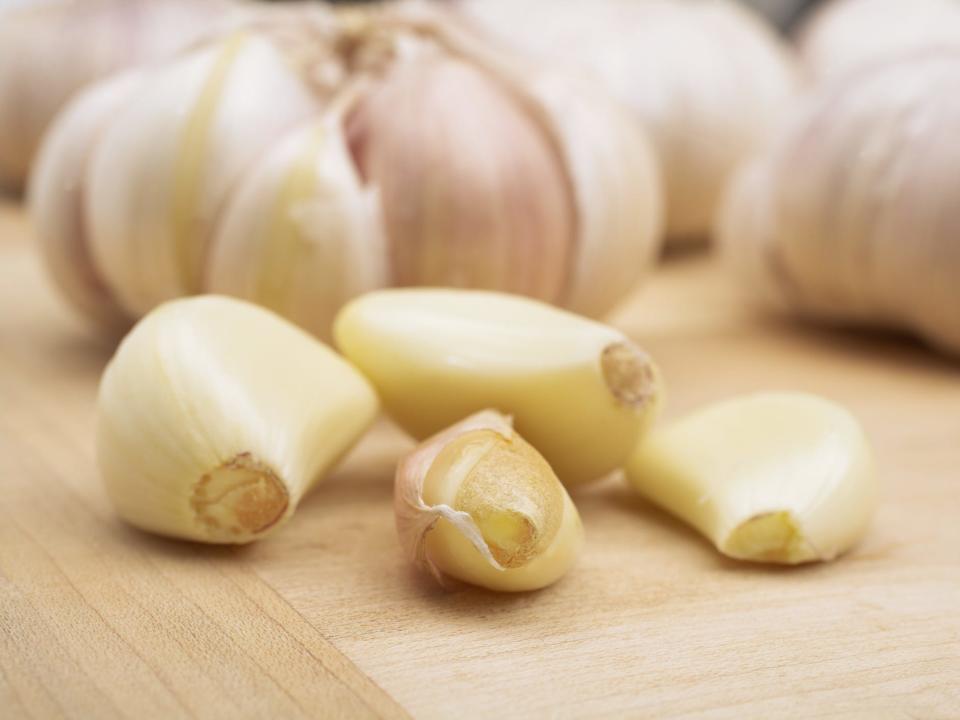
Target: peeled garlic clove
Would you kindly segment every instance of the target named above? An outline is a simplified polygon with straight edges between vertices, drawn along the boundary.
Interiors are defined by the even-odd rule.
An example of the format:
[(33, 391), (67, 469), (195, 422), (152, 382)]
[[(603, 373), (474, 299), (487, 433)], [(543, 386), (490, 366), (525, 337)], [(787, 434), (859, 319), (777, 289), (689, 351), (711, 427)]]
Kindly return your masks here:
[(710, 406), (654, 432), (636, 450), (626, 468), (628, 481), (645, 497), (699, 530), (724, 554), (737, 559), (788, 564), (831, 560), (852, 547), (863, 535), (875, 509), (878, 491), (870, 450), (860, 425), (846, 409), (816, 396), (797, 393), (770, 393), (747, 396)]
[(906, 10), (902, 0), (836, 0), (819, 6), (798, 32), (798, 46), (801, 59), (810, 78), (818, 83), (840, 77), (875, 64), (931, 48), (960, 44), (960, 5), (954, 0), (912, 0)]
[(565, 287), (575, 225), (571, 194), (561, 162), (546, 136), (503, 83), (473, 64), (440, 51), (423, 50), (410, 59), (399, 59), (351, 113), (349, 135), (362, 177), (379, 191), (395, 282), (400, 285), (440, 285), (499, 289), (558, 302)]
[(230, 191), (253, 163), (277, 138), (318, 111), (318, 100), (274, 44), (252, 32), (239, 32), (220, 42), (182, 57), (149, 73), (123, 109), (108, 126), (94, 150), (88, 177), (87, 211), (95, 262), (125, 311), (137, 317), (167, 299), (201, 291), (203, 267), (214, 228)]
[(960, 49), (932, 51), (856, 73), (811, 94), (802, 112), (782, 129), (773, 146), (746, 168), (730, 190), (716, 232), (727, 260), (748, 294), (766, 304), (829, 322), (911, 330), (951, 354), (960, 354), (960, 265), (956, 229), (960, 224), (955, 178), (960, 170), (960, 153), (950, 139), (960, 119)]
[(292, 514), (304, 493), (354, 444), (375, 418), (378, 404), (373, 389), (359, 373), (329, 348), (270, 312), (241, 301), (212, 295), (165, 303), (138, 323), (122, 343), (103, 375), (98, 396), (97, 455), (107, 491), (122, 519), (142, 529), (175, 537), (214, 543), (245, 543), (263, 536)]
[(91, 151), (107, 122), (128, 100), (142, 78), (135, 72), (131, 71), (94, 86), (81, 94), (67, 106), (47, 134), (37, 158), (29, 192), (30, 214), (44, 261), (56, 285), (78, 311), (99, 326), (107, 328), (120, 328), (129, 324), (129, 320), (120, 309), (94, 264), (84, 218), (85, 176)]
[(323, 119), (297, 130), (272, 150), (244, 182), (230, 202), (219, 225), (208, 263), (206, 289), (250, 300), (270, 308), (320, 337), (329, 336), (336, 311), (349, 299), (364, 292), (388, 284), (387, 251), (376, 194), (362, 184), (353, 165), (344, 135), (340, 111), (328, 112)]
[(564, 484), (571, 486), (595, 480), (620, 467), (657, 414), (661, 393), (660, 375), (650, 357), (617, 330), (532, 300), (490, 292), (429, 289), (377, 290), (350, 302), (340, 313), (333, 329), (338, 347), (373, 381), (390, 416), (417, 439), (429, 436), (469, 414), (490, 407), (513, 416), (518, 431), (542, 453)]
[(445, 584), (449, 577), (498, 591), (524, 591), (544, 588), (560, 579), (575, 562), (583, 542), (583, 528), (575, 506), (545, 459), (512, 429), (509, 419), (494, 411), (482, 411), (460, 422), (424, 442), (398, 465), (395, 488), (396, 521), (401, 542), (409, 558)]

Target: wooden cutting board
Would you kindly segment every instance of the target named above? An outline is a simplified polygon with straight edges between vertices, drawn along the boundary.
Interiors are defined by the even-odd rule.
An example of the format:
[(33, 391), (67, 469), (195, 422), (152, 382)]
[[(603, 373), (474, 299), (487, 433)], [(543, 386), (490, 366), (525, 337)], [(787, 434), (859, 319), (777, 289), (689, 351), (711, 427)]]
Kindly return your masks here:
[(615, 319), (658, 357), (670, 387), (668, 416), (737, 393), (768, 388), (816, 391), (846, 404), (862, 419), (876, 447), (885, 497), (869, 537), (853, 553), (832, 564), (789, 569), (749, 566), (724, 559), (697, 535), (634, 497), (613, 479), (576, 496), (587, 529), (587, 549), (578, 567), (558, 585), (537, 593), (510, 596), (470, 589), (446, 594), (405, 566), (393, 529), (390, 486), (393, 463), (409, 442), (384, 421), (275, 535), (247, 548), (215, 548), (157, 539), (127, 527), (115, 518), (98, 480), (91, 444), (96, 381), (110, 353), (56, 298), (42, 271), (22, 212), (9, 202), (0, 207), (0, 717), (9, 718), (343, 717), (502, 718), (557, 717), (771, 717), (960, 718), (960, 368), (917, 346), (888, 338), (849, 335), (757, 319), (744, 309), (719, 267), (706, 256), (672, 259)]

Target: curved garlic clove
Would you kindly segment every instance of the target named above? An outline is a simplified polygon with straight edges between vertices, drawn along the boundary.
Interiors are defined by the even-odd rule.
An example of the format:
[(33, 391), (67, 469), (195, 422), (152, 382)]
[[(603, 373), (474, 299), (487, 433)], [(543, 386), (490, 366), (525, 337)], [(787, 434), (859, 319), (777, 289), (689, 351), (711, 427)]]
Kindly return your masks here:
[(878, 490), (868, 443), (856, 419), (842, 407), (817, 397), (798, 393), (768, 393), (748, 396), (713, 405), (654, 432), (638, 447), (626, 468), (628, 481), (645, 497), (696, 528), (724, 554), (737, 559), (788, 564), (831, 560), (852, 547), (863, 535), (875, 509)]
[(142, 529), (175, 537), (214, 543), (245, 543), (261, 537), (291, 515), (305, 492), (354, 444), (373, 421), (378, 410), (375, 393), (366, 380), (332, 350), (274, 314), (245, 302), (212, 295), (165, 303), (140, 321), (123, 341), (104, 373), (98, 396), (97, 455), (106, 489), (122, 519)]
[(530, 299), (488, 292), (429, 289), (403, 289), (376, 291), (352, 301), (340, 313), (333, 328), (338, 347), (373, 381), (390, 416), (415, 437), (424, 438), (474, 412), (491, 407), (513, 416), (518, 431), (542, 453), (567, 487), (595, 480), (620, 467), (656, 415), (661, 399), (660, 375), (650, 357), (617, 330)]
[(960, 211), (953, 178), (960, 168), (960, 154), (949, 139), (960, 118), (960, 50), (932, 51), (850, 76), (811, 95), (803, 112), (782, 130), (774, 147), (742, 175), (731, 190), (718, 227), (718, 238), (727, 258), (749, 292), (761, 300), (811, 317), (832, 321), (912, 330), (952, 354), (960, 353), (960, 289), (960, 256), (955, 250)]
[(824, 82), (897, 57), (940, 46), (957, 46), (960, 42), (960, 6), (953, 0), (913, 0), (906, 12), (902, 0), (836, 0), (819, 6), (799, 30), (797, 43), (801, 59), (810, 78), (817, 82)]
[(351, 113), (348, 133), (363, 181), (379, 189), (394, 279), (399, 285), (442, 285), (506, 290), (556, 302), (565, 286), (574, 229), (571, 198), (561, 163), (543, 132), (527, 115), (508, 87), (475, 65), (431, 48), (409, 50), (412, 57), (400, 56)]
[(512, 428), (509, 419), (493, 411), (481, 411), (425, 441), (398, 464), (395, 487), (395, 507), (398, 532), (406, 554), (420, 567), (429, 570), (444, 585), (448, 577), (499, 591), (525, 591), (543, 588), (559, 580), (573, 566), (583, 543), (583, 529), (577, 510), (547, 462)]
[(387, 285), (387, 251), (376, 193), (364, 186), (356, 173), (344, 135), (341, 112), (333, 110), (322, 119), (296, 131), (272, 151), (241, 185), (226, 209), (210, 252), (206, 288), (211, 291), (244, 298), (268, 307), (320, 337), (329, 337), (335, 313), (347, 300), (366, 291)]
[(203, 265), (214, 228), (230, 190), (271, 142), (318, 111), (318, 100), (273, 44), (255, 34), (240, 32), (149, 73), (126, 107), (116, 116), (94, 150), (89, 173), (87, 203), (90, 234), (96, 264), (125, 311), (137, 317), (166, 299), (200, 291)]
[(92, 258), (87, 230), (84, 220), (85, 175), (91, 151), (107, 123), (129, 99), (142, 79), (137, 72), (131, 71), (96, 85), (77, 96), (64, 110), (49, 131), (37, 157), (29, 190), (29, 211), (44, 261), (55, 283), (73, 307), (100, 327), (116, 329), (129, 325), (130, 320), (121, 310), (100, 276)]

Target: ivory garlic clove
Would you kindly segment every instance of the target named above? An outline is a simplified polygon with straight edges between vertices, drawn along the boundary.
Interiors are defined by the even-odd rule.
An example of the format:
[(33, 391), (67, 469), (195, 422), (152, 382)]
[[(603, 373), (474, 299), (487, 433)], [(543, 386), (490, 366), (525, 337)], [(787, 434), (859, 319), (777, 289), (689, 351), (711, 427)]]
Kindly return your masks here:
[(213, 543), (246, 543), (265, 535), (292, 514), (304, 493), (349, 450), (376, 417), (378, 406), (373, 388), (353, 367), (326, 346), (272, 313), (243, 301), (213, 296), (204, 296), (165, 303), (140, 321), (122, 343), (103, 375), (98, 396), (97, 455), (106, 489), (121, 518), (139, 528), (164, 535)]
[(490, 292), (431, 289), (399, 289), (373, 292), (350, 302), (339, 314), (333, 330), (338, 348), (373, 381), (390, 416), (416, 438), (427, 437), (473, 412), (492, 407), (513, 417), (518, 431), (541, 452), (567, 487), (595, 480), (620, 467), (658, 412), (661, 398), (660, 374), (650, 357), (616, 329), (529, 299)]
[(273, 43), (253, 32), (238, 32), (219, 42), (189, 54), (146, 75), (140, 87), (107, 127), (93, 152), (88, 177), (87, 207), (93, 255), (104, 279), (126, 312), (138, 317), (165, 300), (201, 291), (203, 267), (214, 229), (230, 191), (271, 143), (318, 111), (319, 101)]
[(37, 158), (29, 192), (29, 211), (44, 261), (59, 290), (81, 314), (102, 328), (119, 329), (130, 323), (102, 279), (91, 254), (90, 241), (84, 220), (85, 174), (92, 149), (110, 118), (126, 103), (142, 78), (136, 71), (128, 71), (82, 92), (67, 106), (48, 132)]
[(482, 411), (428, 439), (399, 463), (395, 486), (395, 504), (398, 533), (406, 554), (416, 565), (431, 572), (443, 585), (451, 578), (499, 591), (525, 591), (543, 588), (559, 580), (575, 563), (583, 543), (583, 527), (574, 504), (545, 459), (512, 428), (509, 419), (494, 411)]
[(950, 139), (960, 119), (960, 49), (932, 51), (850, 75), (811, 94), (802, 112), (780, 132), (773, 146), (746, 168), (732, 185), (716, 230), (724, 255), (746, 291), (762, 303), (832, 323), (887, 327), (915, 332), (946, 352), (960, 354), (960, 266), (956, 230), (960, 223), (955, 177), (960, 170), (960, 153)]
[(640, 3), (629, 0), (544, 0), (519, 3), (509, 0), (460, 0), (455, 5), (473, 24), (549, 63), (584, 68), (643, 124), (659, 157), (666, 207), (666, 231), (670, 245), (705, 239), (729, 177), (744, 159), (761, 149), (787, 112), (797, 85), (790, 51), (762, 19), (732, 0), (646, 0)]
[(864, 534), (876, 505), (878, 488), (872, 465), (872, 455), (860, 425), (846, 409), (819, 397), (798, 393), (771, 393), (746, 396), (713, 405), (655, 431), (639, 446), (626, 467), (627, 481), (645, 497), (697, 529), (724, 554), (740, 560), (789, 564), (831, 560), (852, 547)]
[(810, 79), (816, 82), (824, 82), (887, 61), (931, 48), (960, 45), (960, 5), (954, 0), (912, 0), (907, 9), (901, 0), (835, 0), (818, 7), (799, 30), (797, 43), (801, 60)]
[(376, 194), (363, 185), (355, 170), (343, 132), (341, 113), (333, 110), (321, 119), (293, 132), (270, 153), (238, 190), (222, 217), (208, 262), (206, 288), (211, 291), (248, 299), (273, 310), (320, 337), (329, 337), (335, 313), (347, 300), (366, 291), (388, 284), (387, 248)]

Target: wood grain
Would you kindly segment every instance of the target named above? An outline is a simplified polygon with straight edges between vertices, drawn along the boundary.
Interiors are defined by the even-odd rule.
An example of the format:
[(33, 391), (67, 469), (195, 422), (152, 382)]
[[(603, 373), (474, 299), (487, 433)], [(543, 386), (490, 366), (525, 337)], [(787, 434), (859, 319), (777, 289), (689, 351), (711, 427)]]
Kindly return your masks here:
[(632, 496), (615, 478), (577, 495), (589, 544), (580, 565), (557, 586), (538, 593), (502, 597), (474, 589), (443, 593), (403, 564), (392, 525), (390, 485), (393, 463), (409, 442), (383, 422), (277, 534), (247, 549), (206, 548), (149, 537), (116, 521), (96, 477), (90, 432), (97, 378), (110, 352), (62, 307), (44, 278), (19, 209), (0, 206), (0, 717), (403, 717), (776, 717), (959, 718), (960, 697), (960, 367), (898, 339), (844, 334), (758, 319), (743, 307), (718, 266), (704, 258), (674, 260), (615, 319), (659, 358), (670, 386), (669, 415), (742, 391), (791, 388), (816, 391), (847, 404), (863, 421), (876, 446), (886, 495), (870, 535), (853, 553), (833, 564), (790, 570), (749, 566), (725, 560), (692, 532)]

